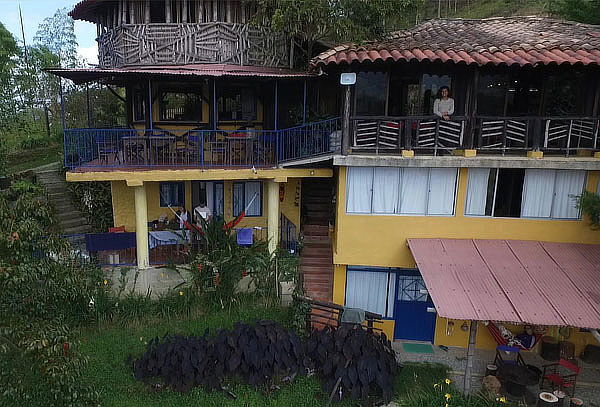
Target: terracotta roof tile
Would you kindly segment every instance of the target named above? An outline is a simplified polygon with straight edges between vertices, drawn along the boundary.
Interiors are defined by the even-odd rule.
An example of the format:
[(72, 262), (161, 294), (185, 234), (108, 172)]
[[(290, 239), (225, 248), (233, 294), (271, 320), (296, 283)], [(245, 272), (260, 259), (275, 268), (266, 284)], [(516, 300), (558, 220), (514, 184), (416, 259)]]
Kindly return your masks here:
[(344, 44), (322, 53), (312, 60), (312, 67), (323, 67), (329, 65), (382, 61), (409, 61), (414, 59), (483, 65), (528, 65), (569, 64), (600, 65), (600, 26), (584, 24), (539, 17), (510, 17), (478, 20), (458, 19), (438, 19), (428, 21), (408, 30), (391, 33), (386, 39), (364, 45)]

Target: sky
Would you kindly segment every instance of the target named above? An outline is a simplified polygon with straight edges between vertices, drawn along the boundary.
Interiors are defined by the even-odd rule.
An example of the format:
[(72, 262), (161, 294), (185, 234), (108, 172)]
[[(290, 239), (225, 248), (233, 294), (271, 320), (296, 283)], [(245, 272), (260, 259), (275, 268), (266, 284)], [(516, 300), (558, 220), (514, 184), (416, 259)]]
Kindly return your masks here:
[[(22, 38), (19, 15), (19, 4), (22, 11), (26, 42), (31, 45), (39, 24), (47, 17), (53, 16), (57, 9), (67, 7), (69, 11), (81, 0), (0, 0), (0, 20), (22, 45)], [(79, 55), (86, 59), (88, 63), (97, 64), (96, 28), (94, 24), (75, 20), (75, 32), (79, 46), (78, 51)]]

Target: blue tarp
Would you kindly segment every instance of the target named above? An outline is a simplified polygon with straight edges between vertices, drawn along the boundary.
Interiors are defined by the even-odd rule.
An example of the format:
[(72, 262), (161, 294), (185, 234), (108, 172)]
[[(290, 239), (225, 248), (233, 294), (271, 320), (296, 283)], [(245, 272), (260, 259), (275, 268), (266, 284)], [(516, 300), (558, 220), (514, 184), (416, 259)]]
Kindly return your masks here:
[(123, 233), (110, 233), (86, 234), (86, 247), (89, 252), (93, 252), (111, 250), (118, 250), (132, 248), (136, 248), (136, 237), (134, 232), (127, 232)]
[(243, 246), (251, 246), (253, 243), (253, 229), (251, 228), (242, 228), (237, 230), (237, 241), (238, 245)]

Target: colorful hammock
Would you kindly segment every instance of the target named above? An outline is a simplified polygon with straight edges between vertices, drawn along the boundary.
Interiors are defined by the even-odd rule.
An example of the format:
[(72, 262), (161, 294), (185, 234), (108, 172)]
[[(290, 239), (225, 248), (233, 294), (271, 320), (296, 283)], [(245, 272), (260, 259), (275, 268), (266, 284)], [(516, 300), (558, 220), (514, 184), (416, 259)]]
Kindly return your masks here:
[(499, 345), (506, 345), (518, 348), (522, 350), (531, 350), (538, 342), (543, 335), (539, 334), (534, 335), (534, 340), (533, 344), (529, 347), (523, 345), (520, 340), (513, 335), (512, 339), (510, 338), (505, 338), (500, 331), (499, 327), (490, 320), (487, 324), (487, 328), (492, 336)]

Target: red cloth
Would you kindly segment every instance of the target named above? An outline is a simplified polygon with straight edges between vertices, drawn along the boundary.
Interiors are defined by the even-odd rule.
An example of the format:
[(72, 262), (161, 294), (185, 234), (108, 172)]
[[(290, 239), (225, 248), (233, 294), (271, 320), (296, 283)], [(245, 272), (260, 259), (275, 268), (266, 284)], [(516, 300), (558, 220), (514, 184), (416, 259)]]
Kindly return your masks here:
[[(508, 340), (504, 338), (501, 334), (499, 329), (494, 323), (490, 321), (487, 325), (489, 332), (499, 345), (508, 345)], [(532, 346), (528, 348), (524, 346), (519, 344), (515, 344), (511, 345), (520, 349), (525, 350), (531, 350), (537, 343), (542, 335), (535, 335), (535, 340)]]

